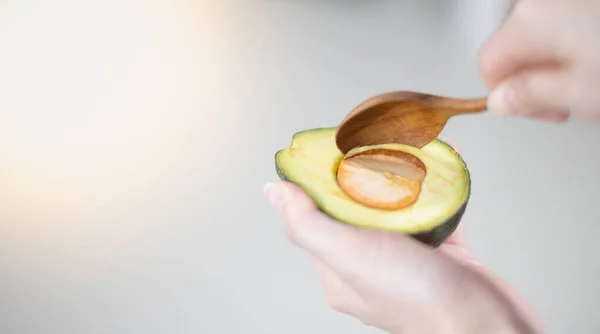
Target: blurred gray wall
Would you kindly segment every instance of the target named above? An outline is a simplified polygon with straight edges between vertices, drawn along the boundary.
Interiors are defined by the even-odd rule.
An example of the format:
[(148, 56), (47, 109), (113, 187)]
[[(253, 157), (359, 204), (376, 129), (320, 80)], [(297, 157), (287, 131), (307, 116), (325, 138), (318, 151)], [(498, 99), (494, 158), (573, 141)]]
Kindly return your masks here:
[[(288, 145), (292, 134), (305, 128), (336, 125), (354, 105), (379, 92), (406, 89), (463, 97), (488, 93), (476, 68), (477, 49), (503, 18), (505, 1), (330, 1), (306, 0), (223, 1), (143, 0), (62, 1), (18, 0), (0, 3), (0, 334), (221, 333), (267, 334), (344, 333), (378, 333), (353, 319), (333, 312), (325, 303), (317, 277), (309, 260), (286, 240), (281, 219), (262, 198), (262, 183), (275, 179), (273, 152)], [(469, 240), (478, 257), (514, 285), (533, 303), (552, 333), (597, 333), (600, 326), (594, 307), (600, 302), (595, 284), (600, 278), (597, 239), (600, 227), (597, 201), (600, 128), (576, 122), (560, 125), (486, 115), (453, 119), (441, 136), (458, 142), (473, 176), (473, 196), (465, 220)]]

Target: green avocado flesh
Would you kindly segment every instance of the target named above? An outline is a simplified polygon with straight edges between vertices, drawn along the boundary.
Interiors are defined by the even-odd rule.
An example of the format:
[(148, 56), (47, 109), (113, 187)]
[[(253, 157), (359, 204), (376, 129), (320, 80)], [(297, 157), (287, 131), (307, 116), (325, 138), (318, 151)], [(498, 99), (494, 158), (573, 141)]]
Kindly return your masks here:
[(418, 157), (426, 167), (427, 172), (422, 184), (419, 196), (415, 202), (409, 206), (398, 210), (386, 210), (369, 207), (354, 200), (345, 193), (339, 185), (336, 176), (338, 167), (344, 156), (337, 147), (335, 142), (336, 128), (320, 128), (299, 132), (294, 135), (290, 147), (278, 151), (275, 156), (277, 173), (281, 179), (294, 183), (305, 191), (316, 203), (321, 211), (338, 221), (358, 227), (369, 228), (388, 231), (406, 233), (431, 246), (439, 246), (456, 228), (465, 211), (470, 196), (471, 184), (470, 176), (467, 166), (459, 154), (448, 145), (436, 139), (420, 149), (410, 146), (398, 144), (375, 145), (356, 148), (347, 154), (350, 155), (376, 148), (402, 151)]

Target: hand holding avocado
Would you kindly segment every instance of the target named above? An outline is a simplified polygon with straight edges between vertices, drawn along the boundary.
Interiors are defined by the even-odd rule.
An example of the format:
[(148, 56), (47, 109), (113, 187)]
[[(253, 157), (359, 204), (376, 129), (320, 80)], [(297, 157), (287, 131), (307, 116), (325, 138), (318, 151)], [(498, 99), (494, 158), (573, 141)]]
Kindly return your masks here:
[[(339, 211), (341, 219), (348, 218), (349, 223), (341, 224), (330, 215), (323, 212), (302, 188), (291, 182), (283, 181), (265, 186), (266, 195), (284, 217), (289, 239), (309, 254), (315, 265), (324, 288), (326, 300), (334, 310), (353, 316), (366, 324), (394, 333), (540, 333), (539, 323), (534, 314), (516, 292), (509, 286), (483, 267), (474, 257), (464, 240), (461, 226), (448, 237), (458, 222), (454, 220), (450, 225), (441, 224), (442, 232), (434, 227), (430, 233), (414, 236), (386, 231), (380, 225), (370, 229), (361, 229), (347, 212)], [(298, 136), (323, 137), (333, 143), (332, 131), (328, 129), (319, 129), (302, 133)], [(296, 154), (301, 155), (311, 152), (327, 153), (321, 145)], [(399, 224), (411, 217), (390, 215), (388, 221), (398, 218)], [(328, 187), (328, 180), (319, 180), (321, 187)], [(312, 144), (306, 138), (298, 146)]]
[[(514, 290), (478, 263), (463, 240), (460, 221), (470, 195), (470, 177), (467, 166), (458, 152), (437, 139), (419, 149), (397, 144), (384, 144), (377, 147), (364, 142), (349, 154), (336, 150), (334, 129), (313, 129), (296, 134), (290, 147), (276, 153), (277, 173), (283, 181), (268, 185), (265, 189), (266, 195), (284, 217), (290, 240), (310, 255), (322, 280), (327, 301), (335, 310), (351, 315), (365, 323), (393, 333), (544, 333), (539, 319)], [(600, 95), (596, 92), (600, 79), (600, 1), (580, 0), (518, 0), (504, 23), (480, 50), (479, 65), (483, 77), (492, 91), (488, 103), (490, 111), (508, 115), (520, 115), (562, 123), (572, 115), (589, 121), (600, 122)], [(396, 157), (407, 154), (412, 162), (399, 169)]]

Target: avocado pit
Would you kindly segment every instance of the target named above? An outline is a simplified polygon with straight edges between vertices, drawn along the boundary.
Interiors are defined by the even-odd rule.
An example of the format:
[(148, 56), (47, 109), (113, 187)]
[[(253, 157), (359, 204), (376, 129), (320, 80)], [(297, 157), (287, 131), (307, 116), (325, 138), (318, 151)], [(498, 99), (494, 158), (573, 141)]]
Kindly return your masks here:
[(341, 161), (337, 170), (337, 181), (341, 189), (352, 199), (368, 207), (385, 210), (398, 210), (409, 206), (416, 202), (420, 195), (423, 181), (427, 173), (425, 165), (420, 159), (410, 153), (388, 149), (377, 148), (354, 153), (350, 151)]

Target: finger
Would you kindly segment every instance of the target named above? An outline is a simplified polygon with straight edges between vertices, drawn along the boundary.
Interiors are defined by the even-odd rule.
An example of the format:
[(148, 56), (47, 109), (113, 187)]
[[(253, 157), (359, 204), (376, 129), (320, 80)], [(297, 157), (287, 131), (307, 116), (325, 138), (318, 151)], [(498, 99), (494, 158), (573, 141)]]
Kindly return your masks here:
[(341, 279), (338, 274), (316, 257), (310, 256), (317, 270), (318, 275), (322, 284), (326, 301), (332, 309), (338, 312), (350, 315), (354, 315), (360, 299), (358, 297), (354, 291)]
[(418, 263), (430, 261), (434, 252), (416, 240), (400, 233), (386, 233), (381, 231), (366, 229), (361, 229), (336, 221), (318, 210), (315, 204), (307, 194), (294, 184), (286, 182), (279, 182), (267, 187), (266, 191), (268, 198), (284, 193), (285, 199), (280, 207), (280, 211), (286, 223), (286, 230), (289, 238), (293, 243), (321, 261), (337, 273), (347, 278), (354, 277), (359, 277), (363, 274), (364, 266), (383, 261), (385, 262), (391, 254), (411, 254), (410, 262), (414, 266)]
[(458, 246), (468, 249), (468, 245), (467, 243), (465, 231), (464, 222), (460, 222), (458, 226), (454, 232), (445, 240), (443, 244), (457, 245)]
[(358, 229), (334, 220), (318, 210), (316, 205), (308, 195), (297, 186), (291, 183), (281, 181), (268, 186), (265, 190), (267, 196), (278, 209), (286, 222), (286, 231), (290, 240), (295, 244), (323, 262), (334, 270), (339, 271), (348, 266), (344, 261), (351, 258), (356, 249), (361, 249), (366, 238)]
[(476, 258), (472, 252), (468, 249), (459, 245), (453, 244), (443, 244), (436, 250), (451, 258), (458, 263), (459, 263), (468, 267), (479, 267), (484, 266)]
[[(335, 272), (349, 279), (362, 277), (364, 266), (372, 266), (377, 267), (375, 263), (384, 263), (391, 260), (390, 257), (400, 256), (405, 267), (415, 268), (420, 267), (419, 263), (428, 262), (432, 267), (436, 263), (435, 252), (421, 243), (401, 233), (386, 233), (381, 231), (365, 229), (360, 229), (339, 222), (320, 212), (310, 197), (294, 184), (286, 182), (278, 182), (266, 188), (267, 197), (285, 197), (279, 207), (286, 224), (286, 230), (289, 238), (293, 243), (321, 261)], [(404, 256), (411, 253), (410, 257)]]
[(524, 69), (535, 67), (542, 67), (555, 66), (566, 61), (568, 56), (556, 31), (559, 20), (557, 7), (545, 1), (537, 0), (522, 0), (514, 3), (509, 15), (501, 27), (491, 35), (481, 49), (478, 58), (479, 69), (487, 85), (492, 89), (505, 79)]
[(542, 70), (530, 70), (511, 77), (504, 81), (493, 90), (489, 96), (488, 103), (488, 111), (503, 115), (520, 115), (546, 119), (556, 121), (563, 121), (568, 118), (570, 110), (570, 73), (563, 69), (544, 69)]
[(508, 8), (507, 17), (506, 16), (505, 21), (512, 12), (513, 11), (515, 6), (519, 0), (511, 0), (510, 4)]

